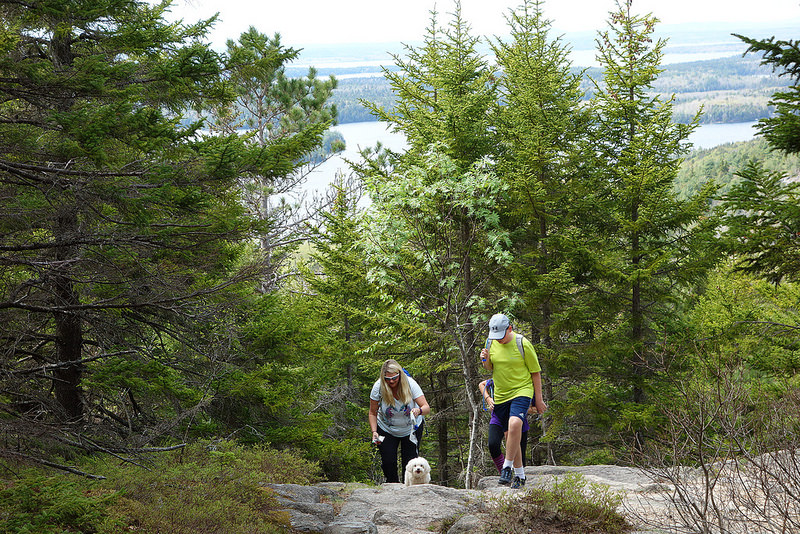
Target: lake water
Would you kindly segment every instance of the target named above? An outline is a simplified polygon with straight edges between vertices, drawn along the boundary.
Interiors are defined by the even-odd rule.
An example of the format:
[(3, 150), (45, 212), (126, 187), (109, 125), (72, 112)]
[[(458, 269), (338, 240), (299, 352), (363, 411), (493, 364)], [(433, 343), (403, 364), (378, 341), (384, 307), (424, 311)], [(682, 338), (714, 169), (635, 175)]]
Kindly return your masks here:
[[(347, 146), (346, 150), (332, 158), (312, 172), (304, 188), (308, 193), (320, 193), (324, 191), (337, 173), (349, 173), (349, 168), (344, 160), (358, 161), (360, 157), (360, 149), (374, 147), (377, 142), (381, 142), (385, 147), (395, 150), (402, 150), (406, 144), (404, 135), (387, 130), (386, 123), (374, 121), (375, 122), (361, 122), (338, 125), (334, 129), (340, 132), (345, 139)], [(755, 122), (700, 125), (689, 138), (695, 149), (704, 149), (731, 142), (745, 141), (753, 138), (756, 132), (754, 128)]]
[(309, 192), (323, 192), (338, 173), (349, 173), (350, 169), (345, 160), (359, 161), (361, 149), (374, 147), (378, 141), (386, 148), (399, 151), (407, 145), (403, 134), (393, 132), (388, 129), (385, 122), (371, 121), (342, 124), (332, 128), (342, 134), (346, 143), (346, 149), (328, 160), (311, 173), (305, 185), (305, 190)]
[(755, 136), (756, 132), (755, 126), (758, 122), (744, 122), (740, 123), (720, 124), (711, 124), (701, 125), (690, 135), (689, 139), (693, 144), (693, 148), (698, 149), (712, 148), (719, 145), (732, 142), (746, 141), (751, 139)]

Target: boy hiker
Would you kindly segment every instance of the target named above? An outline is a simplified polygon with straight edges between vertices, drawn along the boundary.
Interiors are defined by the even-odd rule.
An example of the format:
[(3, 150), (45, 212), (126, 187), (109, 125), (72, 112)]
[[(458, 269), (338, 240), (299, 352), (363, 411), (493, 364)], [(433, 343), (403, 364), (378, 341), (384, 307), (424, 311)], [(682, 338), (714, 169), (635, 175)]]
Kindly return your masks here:
[(520, 334), (515, 334), (507, 316), (503, 314), (494, 314), (489, 321), (489, 333), (486, 346), (481, 352), (481, 357), (484, 368), (492, 373), (494, 384), (494, 412), (507, 431), (505, 459), (498, 484), (519, 488), (525, 485), (525, 475), (520, 444), (523, 422), (534, 398), (537, 413), (544, 413), (548, 406), (543, 402), (541, 382), (541, 370), (535, 350), (531, 343)]

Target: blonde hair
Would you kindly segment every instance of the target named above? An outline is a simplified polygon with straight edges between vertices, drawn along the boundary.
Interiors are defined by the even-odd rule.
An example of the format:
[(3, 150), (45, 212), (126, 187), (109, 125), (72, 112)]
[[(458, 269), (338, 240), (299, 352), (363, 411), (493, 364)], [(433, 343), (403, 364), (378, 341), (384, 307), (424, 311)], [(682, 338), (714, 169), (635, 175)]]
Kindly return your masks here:
[(398, 362), (392, 359), (388, 359), (382, 364), (380, 375), (380, 389), (382, 402), (388, 406), (394, 405), (395, 401), (395, 397), (391, 389), (385, 379), (386, 374), (392, 375), (396, 374), (400, 375), (398, 387), (398, 400), (404, 405), (412, 402), (413, 400), (407, 376)]

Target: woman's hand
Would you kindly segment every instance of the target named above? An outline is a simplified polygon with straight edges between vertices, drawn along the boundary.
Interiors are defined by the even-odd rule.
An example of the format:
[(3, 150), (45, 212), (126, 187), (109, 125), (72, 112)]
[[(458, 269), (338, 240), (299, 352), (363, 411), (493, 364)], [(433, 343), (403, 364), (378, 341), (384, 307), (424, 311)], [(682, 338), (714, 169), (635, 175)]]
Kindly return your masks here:
[(416, 416), (420, 415), (425, 415), (430, 414), (431, 410), (429, 405), (424, 395), (421, 396), (414, 399), (417, 406), (410, 411), (412, 415), (416, 412)]

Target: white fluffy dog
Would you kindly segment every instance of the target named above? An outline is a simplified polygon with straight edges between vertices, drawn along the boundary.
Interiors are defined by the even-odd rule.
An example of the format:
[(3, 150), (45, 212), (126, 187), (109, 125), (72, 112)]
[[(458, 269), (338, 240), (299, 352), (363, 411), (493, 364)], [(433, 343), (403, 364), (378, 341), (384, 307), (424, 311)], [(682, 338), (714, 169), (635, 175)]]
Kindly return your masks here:
[(420, 484), (425, 484), (430, 483), (431, 478), (430, 473), (431, 469), (427, 460), (422, 457), (418, 457), (409, 461), (405, 469), (405, 486), (410, 486)]

